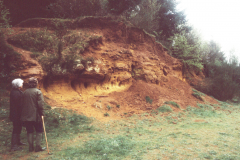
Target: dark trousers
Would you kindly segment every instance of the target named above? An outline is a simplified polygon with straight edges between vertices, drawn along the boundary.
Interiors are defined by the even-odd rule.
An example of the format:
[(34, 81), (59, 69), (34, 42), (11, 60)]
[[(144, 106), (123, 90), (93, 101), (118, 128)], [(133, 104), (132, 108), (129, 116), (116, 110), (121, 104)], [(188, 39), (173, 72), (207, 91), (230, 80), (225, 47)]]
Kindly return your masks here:
[(27, 133), (33, 133), (34, 132), (34, 128), (36, 132), (41, 133), (43, 132), (43, 126), (42, 122), (29, 121), (25, 121), (24, 124), (26, 127)]
[(22, 123), (19, 119), (19, 121), (13, 121), (13, 129), (12, 134), (21, 134), (22, 127)]

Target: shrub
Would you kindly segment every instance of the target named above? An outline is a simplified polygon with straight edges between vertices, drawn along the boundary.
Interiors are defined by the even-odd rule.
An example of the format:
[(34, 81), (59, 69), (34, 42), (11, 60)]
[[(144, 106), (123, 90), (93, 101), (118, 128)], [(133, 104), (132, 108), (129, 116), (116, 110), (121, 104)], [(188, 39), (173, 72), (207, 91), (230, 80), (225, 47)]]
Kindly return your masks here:
[(79, 1), (73, 0), (67, 0), (69, 1), (61, 0), (55, 0), (55, 2), (46, 7), (51, 9), (49, 9), (49, 16), (56, 18), (76, 18), (82, 16), (92, 16), (97, 15), (102, 8), (101, 9), (101, 5), (100, 1), (92, 0), (77, 0)]
[(38, 52), (33, 52), (30, 56), (31, 58), (35, 58), (35, 59), (42, 55), (42, 53)]
[(36, 30), (30, 30), (20, 34), (18, 34), (9, 38), (8, 37), (8, 42), (11, 44), (23, 49), (30, 51), (37, 52), (42, 52), (45, 50), (48, 52), (54, 52), (57, 48), (57, 43), (58, 39), (56, 35), (46, 30), (34, 31)]
[(3, 0), (0, 0), (0, 11), (1, 9), (0, 16), (0, 33), (3, 28), (7, 28), (12, 27), (8, 24), (10, 23), (10, 19), (9, 17), (10, 13), (8, 9), (7, 9), (3, 3)]
[(145, 97), (147, 103), (153, 104), (152, 103), (153, 99), (152, 99), (148, 96)]
[(83, 58), (77, 54), (73, 53), (75, 52), (70, 52), (70, 53), (62, 55), (62, 51), (61, 42), (58, 47), (58, 52), (56, 53), (51, 54), (47, 54), (43, 56), (40, 56), (38, 61), (40, 62), (43, 68), (43, 70), (47, 72), (48, 74), (48, 76), (63, 75), (71, 73), (74, 71), (74, 67), (80, 63), (76, 60), (80, 60), (82, 63)]
[(106, 117), (111, 116), (107, 113), (104, 113), (105, 118)]
[(171, 107), (167, 105), (164, 105), (156, 109), (158, 112), (164, 112), (162, 113), (167, 112), (172, 112), (172, 108)]
[(118, 108), (120, 108), (120, 105), (118, 104), (115, 106)]
[(108, 105), (107, 108), (109, 111), (112, 107)]
[(112, 0), (108, 0), (108, 5), (107, 7), (109, 12), (113, 13), (114, 14), (119, 15), (125, 11), (126, 11), (130, 12), (128, 14), (129, 17), (129, 15), (134, 8), (134, 7), (140, 3), (141, 3), (141, 0), (130, 0), (126, 1)]
[(19, 53), (15, 52), (13, 48), (6, 43), (4, 34), (0, 30), (0, 78), (5, 78), (9, 76), (10, 74), (14, 72), (16, 68), (20, 65), (19, 63), (19, 59), (21, 58)]
[(177, 108), (181, 108), (180, 107), (176, 102), (172, 101), (166, 101), (165, 104), (169, 104)]
[(198, 42), (194, 42), (192, 45), (188, 40), (188, 36), (187, 33), (183, 32), (179, 34), (176, 34), (170, 38), (168, 39), (174, 42), (170, 48), (170, 55), (171, 53), (173, 57), (180, 59), (183, 63), (183, 72), (184, 76), (186, 74), (188, 70), (198, 71), (198, 72), (202, 70), (203, 68), (203, 66), (200, 55), (199, 44)]
[[(215, 51), (213, 50), (209, 50), (212, 52), (209, 57), (206, 58), (205, 67), (204, 71), (207, 77), (203, 82), (196, 86), (198, 90), (199, 90), (207, 94), (212, 96), (217, 99), (223, 101), (230, 100), (234, 97), (240, 95), (240, 87), (239, 83), (240, 73), (240, 69), (238, 61), (236, 57), (230, 57), (229, 61), (224, 60), (223, 54), (219, 49)], [(213, 44), (212, 48), (219, 48), (214, 45)]]
[(194, 89), (191, 90), (193, 91), (192, 95), (198, 99), (202, 101), (203, 101), (205, 100), (201, 97), (206, 95)]

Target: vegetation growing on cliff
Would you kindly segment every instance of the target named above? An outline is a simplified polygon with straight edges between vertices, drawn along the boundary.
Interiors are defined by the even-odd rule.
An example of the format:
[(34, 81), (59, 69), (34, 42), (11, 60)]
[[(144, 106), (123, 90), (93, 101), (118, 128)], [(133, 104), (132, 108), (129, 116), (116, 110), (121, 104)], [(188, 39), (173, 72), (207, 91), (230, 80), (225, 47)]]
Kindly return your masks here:
[(14, 72), (17, 66), (17, 61), (20, 57), (20, 55), (16, 52), (15, 52), (13, 48), (6, 43), (5, 38), (5, 34), (6, 34), (10, 33), (8, 29), (12, 26), (8, 23), (10, 23), (10, 19), (9, 16), (10, 12), (9, 11), (3, 3), (3, 2), (4, 1), (0, 0), (0, 11), (1, 9), (0, 16), (0, 79), (5, 79), (10, 76), (10, 74)]
[[(204, 42), (200, 37), (187, 22), (184, 12), (176, 10), (177, 4), (176, 0), (131, 0), (126, 2), (125, 0), (118, 1), (112, 0), (96, 0), (86, 1), (87, 0), (69, 1), (61, 0), (43, 1), (35, 0), (35, 4), (25, 5), (28, 1), (20, 3), (15, 0), (10, 0), (6, 1), (1, 1), (1, 8), (4, 10), (1, 13), (1, 29), (9, 25), (9, 10), (12, 21), (12, 24), (16, 24), (25, 19), (37, 17), (74, 18), (85, 16), (103, 16), (113, 14), (125, 18), (136, 26), (145, 30), (155, 36), (156, 40), (161, 42), (168, 51), (169, 54), (181, 60), (184, 63), (183, 72), (185, 79), (191, 79), (191, 72), (193, 71), (197, 73), (202, 72), (205, 74), (208, 82), (203, 85), (198, 84), (194, 84), (194, 87), (203, 92), (221, 100), (231, 99), (239, 95), (238, 91), (240, 90), (239, 86), (240, 70), (239, 63), (235, 57), (231, 57), (229, 62), (224, 56), (224, 54), (219, 46), (214, 42)], [(79, 38), (71, 36), (72, 40), (66, 41), (67, 37), (65, 32), (59, 32), (56, 27), (56, 32), (57, 37), (66, 44), (69, 43), (68, 45)], [(85, 42), (80, 41), (77, 42), (68, 47), (68, 50), (79, 50), (80, 53), (84, 48)], [(49, 43), (46, 43), (45, 49), (51, 48), (55, 48), (54, 54), (57, 54), (57, 44), (53, 41), (49, 39)], [(35, 48), (32, 56), (36, 58), (40, 58), (39, 49), (36, 49), (38, 43), (32, 44)], [(35, 9), (40, 11), (34, 14), (28, 14)], [(23, 15), (21, 18), (16, 18), (19, 13)], [(25, 45), (19, 43), (21, 47), (25, 47)], [(65, 33), (61, 35), (57, 34), (58, 33)], [(63, 45), (63, 54), (65, 51)], [(66, 31), (63, 26), (62, 30)], [(19, 8), (19, 10), (15, 10), (15, 8)]]

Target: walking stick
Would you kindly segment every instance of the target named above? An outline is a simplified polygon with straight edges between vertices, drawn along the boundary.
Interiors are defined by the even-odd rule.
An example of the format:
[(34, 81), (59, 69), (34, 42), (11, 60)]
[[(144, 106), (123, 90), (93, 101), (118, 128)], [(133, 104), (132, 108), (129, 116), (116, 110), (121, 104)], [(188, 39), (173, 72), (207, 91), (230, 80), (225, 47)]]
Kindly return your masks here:
[(47, 148), (48, 154), (51, 154), (49, 152), (48, 145), (46, 132), (45, 127), (44, 121), (44, 117), (42, 116), (43, 127), (44, 129), (45, 137)]

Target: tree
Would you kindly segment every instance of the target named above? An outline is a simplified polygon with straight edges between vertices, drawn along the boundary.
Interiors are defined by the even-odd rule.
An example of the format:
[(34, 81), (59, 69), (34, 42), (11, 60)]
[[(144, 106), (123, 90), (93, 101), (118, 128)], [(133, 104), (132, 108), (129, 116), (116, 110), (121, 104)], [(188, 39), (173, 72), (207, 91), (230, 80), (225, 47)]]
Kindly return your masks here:
[(137, 6), (139, 7), (138, 10), (136, 9), (131, 13), (129, 18), (130, 22), (134, 24), (136, 26), (145, 30), (150, 33), (154, 33), (158, 28), (157, 15), (158, 12), (161, 7), (161, 5), (159, 1), (157, 0), (144, 0)]
[(225, 61), (224, 53), (221, 51), (221, 47), (215, 42), (213, 41), (211, 41), (205, 44), (203, 49), (201, 53), (202, 60), (204, 65), (204, 71), (206, 76), (209, 77), (214, 77), (215, 75), (215, 71), (217, 67), (222, 65)]
[(5, 29), (10, 27), (9, 23), (10, 21), (9, 14), (10, 14), (8, 9), (3, 5), (3, 1), (1, 0), (0, 1), (0, 7), (1, 11), (0, 20), (0, 78), (6, 77), (13, 71), (15, 67), (13, 63), (15, 62), (15, 63), (17, 62), (13, 60), (15, 59), (15, 60), (19, 58), (18, 53), (15, 52), (12, 47), (10, 47), (7, 43), (6, 45), (5, 37), (4, 33), (8, 33)]
[(129, 18), (130, 13), (134, 7), (135, 8), (139, 3), (141, 3), (142, 0), (108, 0), (108, 2), (107, 7), (109, 12), (113, 14), (118, 15), (122, 14), (124, 11), (128, 11), (127, 18)]
[(8, 8), (10, 13), (12, 14), (10, 15), (11, 21), (10, 25), (15, 25), (27, 19), (32, 18), (46, 18), (47, 16), (47, 11), (46, 6), (55, 1), (56, 0), (4, 0), (4, 5)]
[(158, 37), (159, 40), (162, 41), (160, 40), (166, 41), (167, 39), (175, 34), (181, 33), (181, 32), (185, 30), (186, 33), (190, 31), (191, 29), (192, 28), (187, 25), (186, 17), (183, 11), (177, 11), (176, 6), (177, 8), (177, 4), (176, 0), (159, 0), (161, 7), (157, 14), (157, 19), (159, 27), (158, 28), (156, 31), (159, 33), (161, 33)]
[(49, 16), (47, 17), (62, 18), (75, 18), (83, 16), (96, 16), (102, 9), (102, 7), (105, 7), (101, 4), (105, 1), (101, 0), (57, 0), (53, 3), (52, 3), (46, 7), (49, 9)]
[(192, 44), (190, 44), (187, 38), (188, 33), (183, 32), (179, 34), (173, 34), (175, 35), (168, 39), (173, 42), (171, 46), (169, 47), (169, 51), (172, 56), (179, 59), (183, 62), (183, 75), (189, 71), (189, 70), (200, 71), (203, 67), (200, 55), (200, 50), (199, 48), (200, 42), (196, 42)]
[(6, 5), (4, 5), (2, 0), (0, 0), (0, 11), (1, 9), (0, 16), (0, 29), (2, 30), (4, 28), (8, 28), (10, 27), (9, 22), (10, 24), (10, 20), (9, 16), (10, 14), (9, 10), (4, 6)]

